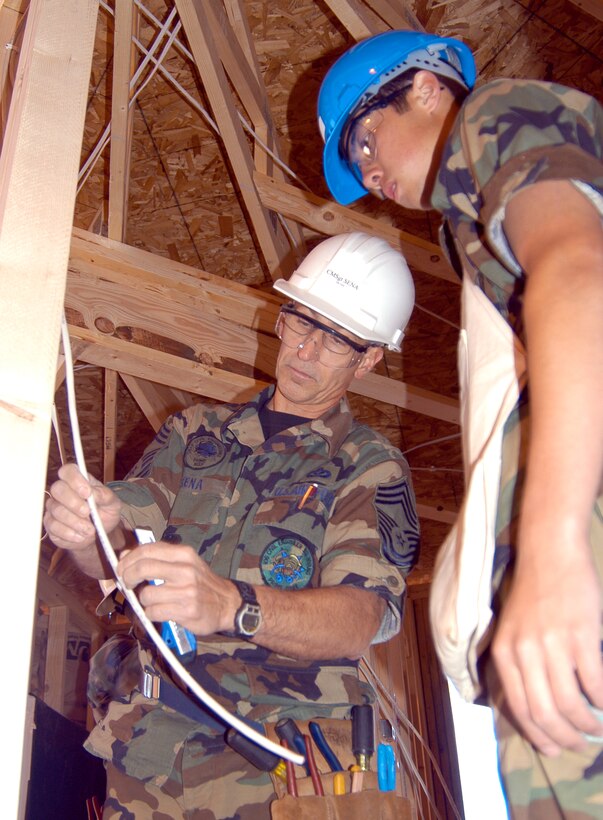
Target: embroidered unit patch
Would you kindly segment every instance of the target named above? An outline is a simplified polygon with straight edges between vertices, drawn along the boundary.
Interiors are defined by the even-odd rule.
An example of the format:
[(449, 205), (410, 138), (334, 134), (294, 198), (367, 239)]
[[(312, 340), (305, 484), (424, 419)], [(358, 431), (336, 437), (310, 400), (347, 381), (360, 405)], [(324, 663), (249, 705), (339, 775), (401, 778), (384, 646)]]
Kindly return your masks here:
[(225, 452), (225, 448), (224, 444), (214, 437), (209, 435), (199, 435), (189, 440), (184, 455), (184, 462), (187, 467), (191, 469), (204, 469), (215, 466), (224, 458)]
[(283, 537), (272, 542), (264, 549), (260, 561), (260, 566), (263, 579), (270, 586), (276, 588), (299, 589), (306, 587), (311, 580), (314, 570), (314, 557), (308, 546), (301, 541), (291, 537)]

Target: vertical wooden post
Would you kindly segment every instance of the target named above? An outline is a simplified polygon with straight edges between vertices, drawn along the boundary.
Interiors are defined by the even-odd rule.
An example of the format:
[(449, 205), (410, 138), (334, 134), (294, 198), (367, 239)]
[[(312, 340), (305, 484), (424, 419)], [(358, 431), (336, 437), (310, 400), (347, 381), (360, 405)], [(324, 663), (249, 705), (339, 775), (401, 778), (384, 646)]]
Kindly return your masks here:
[(45, 688), (44, 701), (51, 707), (60, 713), (64, 713), (65, 684), (66, 670), (65, 665), (69, 623), (69, 614), (68, 607), (63, 605), (49, 607), (49, 616), (45, 677)]
[(117, 412), (117, 398), (118, 376), (116, 371), (105, 367), (104, 374), (104, 447), (103, 470), (103, 480), (105, 483), (115, 479), (116, 430)]
[(3, 744), (12, 751), (4, 757), (2, 808), (5, 817), (18, 817), (18, 811), (37, 575), (52, 402), (78, 169), (98, 7), (98, 0), (31, 0), (0, 160), (0, 302), (4, 307), (0, 332), (3, 354), (0, 358), (0, 432), (4, 469), (0, 477), (0, 496), (3, 506), (3, 541), (9, 548), (11, 593), (0, 598), (0, 622), (11, 629), (9, 673), (0, 676), (0, 701), (9, 705), (3, 724)]

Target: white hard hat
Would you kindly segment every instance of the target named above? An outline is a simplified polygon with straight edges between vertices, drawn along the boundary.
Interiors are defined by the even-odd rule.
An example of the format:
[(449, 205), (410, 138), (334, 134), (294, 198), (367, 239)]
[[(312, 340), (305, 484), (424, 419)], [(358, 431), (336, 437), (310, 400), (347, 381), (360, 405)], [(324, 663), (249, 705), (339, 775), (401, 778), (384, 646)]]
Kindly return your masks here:
[(274, 288), (291, 299), (315, 311), (366, 341), (386, 345), (391, 350), (399, 351), (402, 339), (414, 305), (414, 286), (411, 274), (404, 257), (383, 239), (359, 231), (330, 237), (319, 244), (309, 253), (288, 280), (280, 279), (274, 283)]

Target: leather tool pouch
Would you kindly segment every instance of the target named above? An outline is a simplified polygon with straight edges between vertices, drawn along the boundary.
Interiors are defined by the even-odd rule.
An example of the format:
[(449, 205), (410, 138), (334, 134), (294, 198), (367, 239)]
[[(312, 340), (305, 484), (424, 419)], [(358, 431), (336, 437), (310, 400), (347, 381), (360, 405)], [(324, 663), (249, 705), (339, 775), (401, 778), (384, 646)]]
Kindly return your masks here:
[(322, 796), (311, 795), (296, 798), (288, 795), (281, 799), (274, 801), (271, 805), (271, 820), (368, 820), (411, 820), (412, 816), (410, 801), (391, 792), (382, 792), (372, 789), (356, 793), (336, 796), (326, 794)]
[[(287, 794), (286, 784), (277, 776), (272, 777), (277, 797), (271, 804), (271, 820), (342, 820), (410, 820), (413, 816), (410, 801), (394, 792), (379, 792), (376, 771), (364, 772), (362, 778), (363, 790), (350, 794), (352, 774), (347, 769), (356, 762), (352, 753), (351, 738), (351, 720), (316, 719), (329, 745), (343, 766), (346, 794), (335, 796), (333, 786), (334, 774), (314, 743), (313, 748), (317, 768), (320, 774), (325, 796), (316, 796), (310, 776), (306, 775), (304, 767), (295, 766), (297, 798)], [(267, 736), (274, 741), (279, 742), (272, 724), (265, 724)], [(309, 735), (308, 722), (295, 720), (303, 734)]]

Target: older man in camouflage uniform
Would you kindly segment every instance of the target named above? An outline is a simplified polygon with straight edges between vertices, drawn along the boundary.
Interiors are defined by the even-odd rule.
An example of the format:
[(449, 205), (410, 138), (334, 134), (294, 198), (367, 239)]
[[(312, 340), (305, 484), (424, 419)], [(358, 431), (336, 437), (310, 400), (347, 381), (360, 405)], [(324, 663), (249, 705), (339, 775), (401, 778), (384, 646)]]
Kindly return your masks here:
[[(603, 555), (602, 477), (603, 473), (603, 215), (602, 108), (591, 96), (559, 85), (527, 80), (498, 80), (473, 91), (475, 67), (471, 51), (460, 41), (424, 33), (391, 31), (360, 43), (338, 59), (324, 80), (319, 99), (319, 122), (325, 142), (324, 173), (335, 198), (347, 205), (370, 191), (407, 208), (438, 209), (444, 217), (441, 241), (458, 273), (485, 293), (526, 348), (529, 392), (523, 391), (504, 429), (493, 578), (498, 619), (491, 652), (497, 675), (487, 661), (491, 696), (499, 701), (498, 737), (505, 784), (514, 818), (603, 817), (603, 727), (596, 714), (603, 706), (603, 664), (601, 658), (601, 586)], [(502, 704), (497, 689), (500, 682), (504, 696)]]
[[(85, 481), (73, 464), (62, 467), (47, 506), (45, 525), (54, 542), (69, 551), (82, 570), (95, 577), (107, 577), (107, 566), (97, 547), (85, 499), (92, 492), (116, 550), (130, 545), (133, 528), (149, 528), (160, 541), (130, 550), (120, 561), (119, 573), (129, 588), (160, 577), (162, 586), (145, 585), (139, 597), (152, 621), (175, 620), (198, 636), (197, 655), (189, 671), (224, 707), (262, 725), (288, 716), (298, 720), (349, 717), (350, 705), (373, 701), (374, 695), (358, 676), (358, 660), (373, 642), (385, 641), (399, 631), (406, 576), (417, 558), (418, 526), (409, 468), (401, 453), (380, 435), (353, 419), (345, 394), (352, 381), (367, 374), (382, 357), (384, 345), (399, 350), (415, 294), (404, 258), (381, 240), (358, 233), (329, 238), (312, 250), (288, 282), (278, 281), (276, 287), (294, 301), (283, 307), (276, 326), (282, 342), (277, 364), (277, 383), (243, 406), (199, 404), (169, 418), (125, 481), (104, 486), (94, 480)], [(164, 676), (158, 698), (146, 696), (138, 684), (140, 666), (158, 669), (151, 650), (143, 641), (124, 659), (124, 648), (108, 646), (94, 661), (90, 689), (100, 720), (87, 741), (88, 750), (106, 760), (108, 790), (103, 817), (189, 818), (255, 820), (268, 816), (274, 793), (272, 780), (224, 743), (225, 726), (200, 705), (173, 695), (181, 692)], [(255, 621), (245, 626), (237, 617), (251, 596)]]

